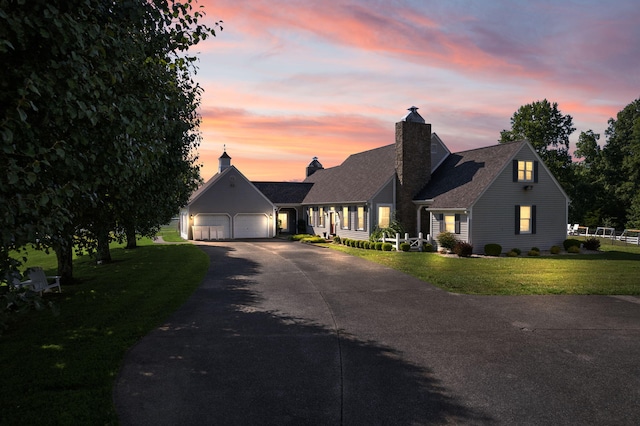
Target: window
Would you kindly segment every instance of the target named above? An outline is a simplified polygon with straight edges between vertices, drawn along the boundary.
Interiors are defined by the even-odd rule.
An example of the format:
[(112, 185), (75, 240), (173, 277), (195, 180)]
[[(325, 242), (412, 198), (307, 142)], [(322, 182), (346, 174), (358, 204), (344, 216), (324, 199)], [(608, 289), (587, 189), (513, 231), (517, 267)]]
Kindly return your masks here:
[(318, 220), (318, 226), (320, 227), (324, 227), (325, 225), (324, 213), (324, 209), (323, 207), (319, 207)]
[(444, 216), (445, 226), (445, 231), (453, 233), (455, 233), (455, 215), (453, 214), (448, 214)]
[(309, 208), (308, 211), (308, 225), (313, 226), (314, 226), (314, 212), (313, 208)]
[(341, 222), (342, 229), (349, 229), (349, 208), (347, 207), (343, 207), (342, 210), (342, 224)]
[(513, 160), (513, 182), (538, 182), (538, 161)]
[(364, 208), (363, 206), (359, 206), (358, 208), (357, 206), (357, 229), (360, 230), (364, 230), (364, 222), (365, 224), (364, 217)]
[(519, 205), (515, 205), (515, 228), (516, 234), (536, 234), (536, 205), (527, 206)]
[(440, 224), (440, 232), (449, 232), (457, 234), (461, 234), (460, 225), (460, 214), (440, 214), (439, 218)]
[(388, 228), (390, 225), (391, 207), (387, 206), (379, 206), (378, 209), (378, 226), (381, 228)]

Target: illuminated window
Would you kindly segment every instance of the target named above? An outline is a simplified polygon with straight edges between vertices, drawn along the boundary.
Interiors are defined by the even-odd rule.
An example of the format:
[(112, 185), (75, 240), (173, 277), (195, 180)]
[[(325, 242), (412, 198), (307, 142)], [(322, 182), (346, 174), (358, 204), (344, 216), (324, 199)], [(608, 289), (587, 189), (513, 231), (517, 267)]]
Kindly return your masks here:
[(518, 161), (518, 181), (523, 182), (532, 182), (534, 179), (534, 165), (533, 161)]
[(342, 229), (349, 229), (349, 208), (347, 207), (343, 207), (342, 210)]
[(536, 205), (526, 206), (516, 205), (515, 208), (516, 224), (515, 222), (516, 229), (515, 227), (516, 234), (536, 234)]
[(313, 226), (314, 226), (314, 212), (313, 208), (309, 208), (308, 211), (308, 225)]
[(364, 230), (364, 225), (365, 221), (364, 216), (364, 208), (363, 206), (359, 206), (358, 208), (357, 206), (357, 229), (360, 230)]
[(454, 214), (446, 214), (448, 215), (444, 215), (445, 227), (445, 231), (453, 233), (457, 232), (456, 231), (456, 215)]
[(531, 233), (531, 206), (520, 206), (520, 233)]
[(325, 225), (324, 213), (324, 209), (323, 207), (319, 207), (318, 220), (318, 226), (320, 227), (324, 227)]
[(378, 209), (378, 226), (381, 228), (388, 228), (390, 225), (391, 207), (387, 206), (379, 206)]

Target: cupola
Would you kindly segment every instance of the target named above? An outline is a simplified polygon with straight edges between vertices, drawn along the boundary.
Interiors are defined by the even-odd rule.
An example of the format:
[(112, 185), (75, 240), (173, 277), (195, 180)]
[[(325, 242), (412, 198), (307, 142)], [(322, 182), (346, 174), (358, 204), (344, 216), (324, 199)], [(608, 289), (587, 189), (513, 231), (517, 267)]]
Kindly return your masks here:
[(219, 166), (218, 173), (220, 173), (231, 166), (231, 158), (226, 152), (226, 146), (225, 144), (223, 153), (219, 158)]
[(317, 157), (313, 157), (312, 162), (307, 166), (306, 171), (306, 177), (308, 177), (317, 171), (323, 169), (323, 165), (319, 162)]

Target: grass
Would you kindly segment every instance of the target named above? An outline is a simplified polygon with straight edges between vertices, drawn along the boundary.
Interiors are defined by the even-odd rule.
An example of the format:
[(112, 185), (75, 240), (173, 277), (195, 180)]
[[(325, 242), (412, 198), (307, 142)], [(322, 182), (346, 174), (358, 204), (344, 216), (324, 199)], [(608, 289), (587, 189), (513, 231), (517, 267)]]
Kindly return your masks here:
[[(119, 247), (112, 249), (113, 263), (98, 266), (87, 255), (74, 259), (74, 275), (78, 280), (78, 284), (63, 286), (63, 294), (51, 293), (45, 294), (46, 299), (55, 301), (61, 313), (54, 317), (50, 311), (31, 312), (10, 323), (9, 329), (1, 337), (0, 363), (3, 367), (0, 374), (0, 424), (118, 424), (112, 401), (112, 388), (125, 352), (143, 336), (159, 325), (188, 298), (201, 282), (208, 267), (208, 256), (195, 246), (189, 244), (177, 245), (154, 245), (148, 240), (141, 240), (137, 249), (129, 250)], [(56, 267), (55, 256), (31, 251), (27, 266), (42, 265), (49, 276), (54, 274)]]
[(568, 294), (640, 295), (640, 247), (603, 239), (600, 254), (561, 255), (534, 257), (522, 256), (515, 258), (502, 257), (496, 258), (468, 258), (444, 257), (434, 253), (404, 252), (385, 252), (352, 248), (340, 245), (330, 244), (331, 248), (381, 264), (406, 273), (451, 292), (466, 294), (493, 295)]

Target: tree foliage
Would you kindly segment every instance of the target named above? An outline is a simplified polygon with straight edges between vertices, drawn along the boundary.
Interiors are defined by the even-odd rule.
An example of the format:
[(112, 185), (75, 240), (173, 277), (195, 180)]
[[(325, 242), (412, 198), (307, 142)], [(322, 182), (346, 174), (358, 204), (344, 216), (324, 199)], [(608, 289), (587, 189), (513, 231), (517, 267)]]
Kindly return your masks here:
[(571, 179), (571, 157), (569, 153), (569, 137), (576, 130), (573, 126), (573, 118), (569, 115), (563, 115), (558, 108), (557, 102), (552, 104), (545, 98), (544, 100), (521, 106), (513, 115), (511, 119), (511, 130), (503, 130), (500, 134), (500, 143), (504, 143), (521, 140), (528, 140), (553, 174), (563, 187), (567, 186)]
[(0, 240), (0, 271), (16, 267), (8, 253), (29, 243), (51, 246), (67, 260), (74, 240), (92, 248), (98, 240), (108, 244), (109, 237), (127, 227), (149, 234), (183, 203), (200, 179), (193, 151), (199, 142), (197, 107), (202, 89), (193, 81), (195, 57), (187, 50), (216, 31), (198, 22), (204, 13), (191, 2), (131, 0), (113, 2), (100, 0), (42, 0), (20, 1), (0, 0), (0, 57), (3, 64), (0, 82), (0, 160), (5, 171), (0, 176)]

